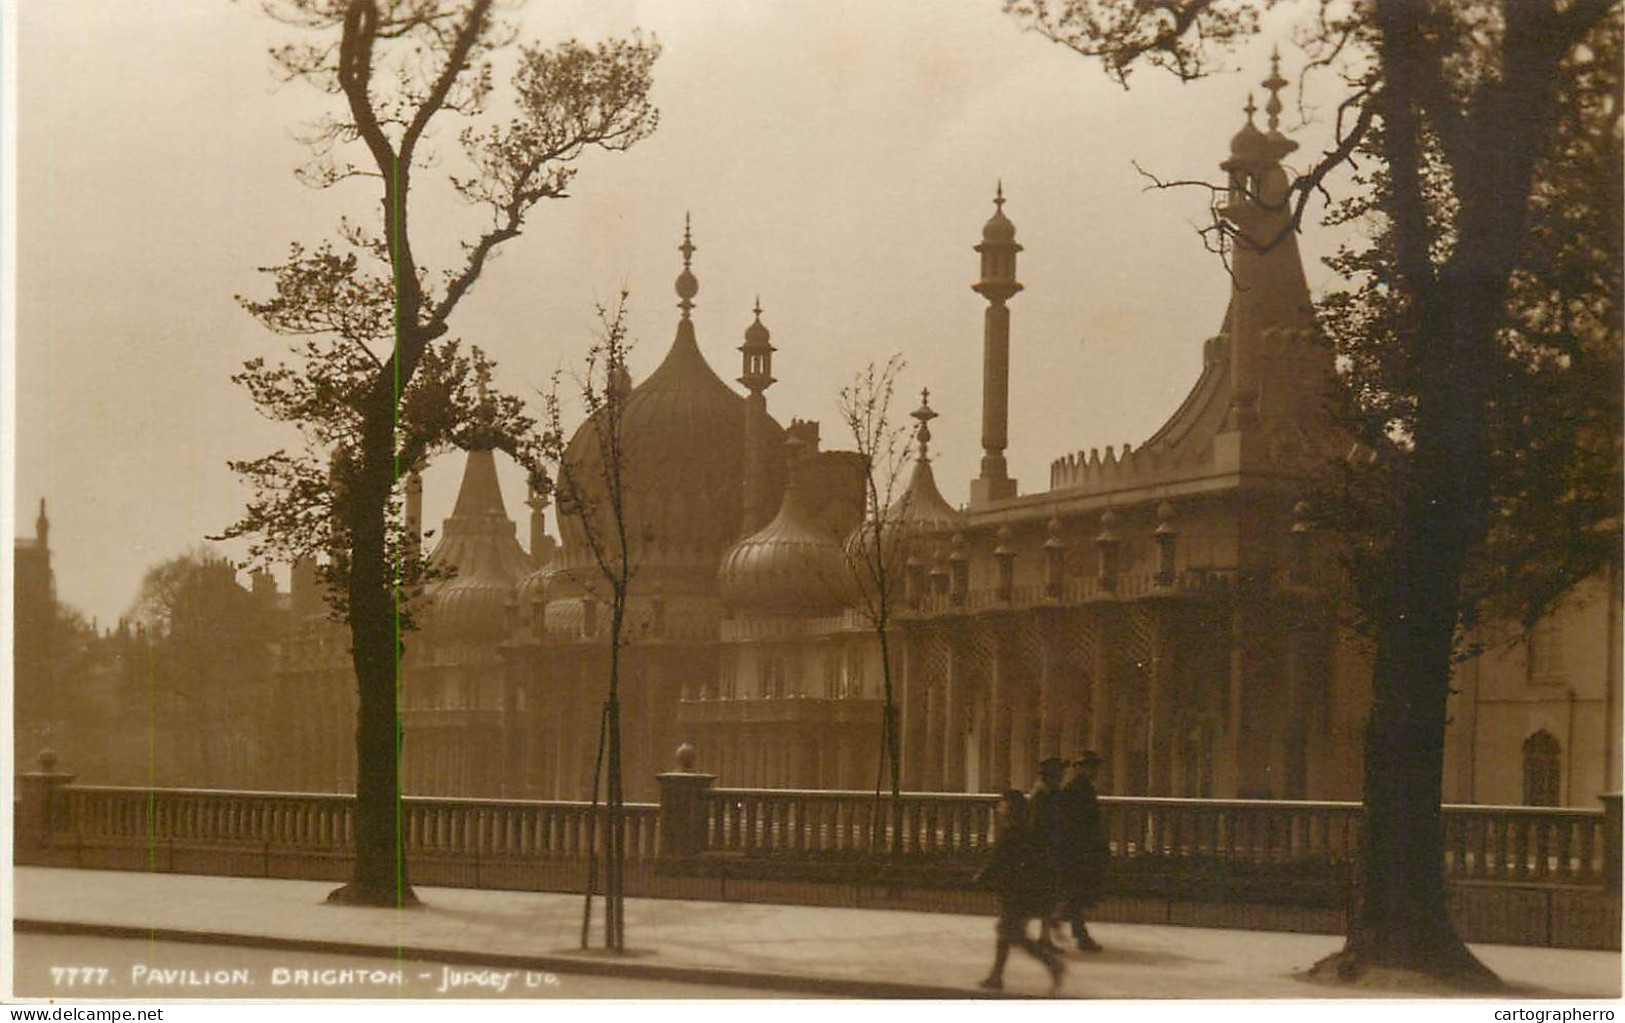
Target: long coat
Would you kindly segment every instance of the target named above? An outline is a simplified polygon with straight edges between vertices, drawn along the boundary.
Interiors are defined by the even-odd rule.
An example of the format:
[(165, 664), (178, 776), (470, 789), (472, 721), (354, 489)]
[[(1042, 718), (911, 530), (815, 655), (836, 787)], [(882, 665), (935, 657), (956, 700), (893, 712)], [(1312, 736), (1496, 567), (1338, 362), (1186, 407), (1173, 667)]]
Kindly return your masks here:
[(991, 862), (977, 874), (976, 883), (1000, 896), (1004, 916), (1037, 916), (1047, 914), (1056, 903), (1054, 875), (1042, 840), (1028, 822), (1012, 821), (1000, 829), (995, 843)]
[(1056, 849), (1057, 866), (1062, 887), (1069, 898), (1084, 905), (1092, 905), (1100, 899), (1110, 858), (1109, 845), (1095, 789), (1087, 779), (1078, 776), (1064, 786), (1058, 796), (1061, 837)]

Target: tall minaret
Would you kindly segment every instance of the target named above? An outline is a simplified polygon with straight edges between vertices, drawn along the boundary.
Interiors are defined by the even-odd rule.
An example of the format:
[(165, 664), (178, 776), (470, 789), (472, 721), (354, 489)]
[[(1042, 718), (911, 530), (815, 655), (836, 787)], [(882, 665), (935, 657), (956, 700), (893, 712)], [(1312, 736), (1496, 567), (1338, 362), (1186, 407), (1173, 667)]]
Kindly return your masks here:
[(971, 287), (989, 302), (984, 321), (984, 353), (982, 443), (984, 450), (979, 476), (971, 483), (971, 504), (976, 507), (1016, 495), (1016, 481), (1009, 477), (1004, 452), (1008, 443), (1009, 341), (1009, 312), (1006, 302), (1024, 288), (1016, 279), (1016, 255), (1023, 248), (1015, 240), (1015, 226), (1003, 213), (1004, 198), (1000, 181), (994, 202), (997, 210), (984, 226), (982, 242), (973, 248), (981, 255), (981, 280)]
[(737, 379), (750, 391), (746, 401), (742, 536), (752, 535), (768, 521), (774, 512), (769, 487), (769, 476), (765, 446), (767, 415), (765, 392), (776, 380), (772, 375), (772, 354), (776, 350), (770, 343), (770, 333), (761, 320), (762, 307), (758, 296), (754, 309), (755, 319), (744, 333), (744, 343), (738, 349), (742, 354), (742, 375)]

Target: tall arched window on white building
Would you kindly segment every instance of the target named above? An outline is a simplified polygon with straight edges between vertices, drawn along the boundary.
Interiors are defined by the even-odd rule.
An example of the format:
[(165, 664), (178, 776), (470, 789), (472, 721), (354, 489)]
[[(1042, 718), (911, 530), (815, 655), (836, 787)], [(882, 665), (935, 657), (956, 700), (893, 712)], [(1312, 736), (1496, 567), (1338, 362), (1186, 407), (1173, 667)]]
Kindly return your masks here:
[(1523, 746), (1524, 804), (1532, 806), (1556, 806), (1560, 804), (1561, 762), (1561, 747), (1557, 739), (1546, 730), (1539, 730), (1528, 737)]

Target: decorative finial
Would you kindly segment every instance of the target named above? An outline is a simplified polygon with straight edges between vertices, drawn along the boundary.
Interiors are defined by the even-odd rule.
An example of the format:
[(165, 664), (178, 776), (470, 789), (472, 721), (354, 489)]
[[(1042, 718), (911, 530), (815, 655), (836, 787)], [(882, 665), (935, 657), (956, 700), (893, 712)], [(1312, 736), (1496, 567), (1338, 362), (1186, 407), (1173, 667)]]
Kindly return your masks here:
[(685, 224), (683, 241), (678, 250), (683, 254), (683, 269), (676, 281), (675, 289), (680, 299), (678, 306), (682, 313), (682, 319), (687, 321), (694, 305), (693, 300), (698, 290), (698, 282), (691, 270), (692, 253), (698, 248), (692, 243), (691, 232), (690, 214), (685, 212)]
[(760, 300), (759, 293), (755, 299), (755, 303), (753, 308), (753, 312), (757, 321), (759, 322), (763, 309)]
[(996, 189), (995, 204), (998, 209), (1002, 212), (1002, 207), (1005, 201), (1002, 190), (1002, 178), (997, 181)]
[(1253, 121), (1254, 115), (1257, 109), (1254, 100), (1253, 94), (1249, 93), (1247, 102), (1244, 109), (1250, 125)]
[(1277, 132), (1279, 127), (1279, 116), (1283, 108), (1279, 92), (1289, 84), (1280, 74), (1280, 57), (1278, 46), (1271, 55), (1271, 76), (1261, 84), (1271, 92), (1265, 108), (1268, 115), (1268, 125), (1271, 132)]
[(929, 389), (922, 389), (921, 396), (922, 402), (920, 408), (910, 414), (919, 424), (916, 432), (919, 445), (919, 461), (928, 461), (928, 446), (931, 436), (928, 423), (939, 415), (929, 407)]

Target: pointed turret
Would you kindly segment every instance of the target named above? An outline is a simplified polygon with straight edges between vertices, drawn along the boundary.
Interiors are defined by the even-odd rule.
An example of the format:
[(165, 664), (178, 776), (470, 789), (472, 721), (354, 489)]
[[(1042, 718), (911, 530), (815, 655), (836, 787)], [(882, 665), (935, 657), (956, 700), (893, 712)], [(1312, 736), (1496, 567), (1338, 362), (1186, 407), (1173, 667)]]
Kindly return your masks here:
[(516, 538), (516, 523), (508, 516), (498, 480), (493, 447), (480, 447), (469, 451), (460, 488), (451, 516), (444, 520), (441, 538), (430, 557), (431, 564), (454, 571), (453, 579), (433, 586), (431, 624), (438, 631), (468, 640), (500, 638), (506, 627), (506, 608), (519, 582), (533, 570), (530, 559)]
[(916, 421), (917, 455), (907, 488), (888, 510), (888, 520), (895, 525), (903, 525), (912, 538), (924, 534), (933, 534), (958, 528), (961, 518), (942, 495), (935, 481), (928, 452), (931, 436), (929, 423), (939, 415), (929, 406), (929, 389), (922, 389), (922, 406), (910, 414)]
[[(1297, 356), (1277, 350), (1313, 329), (1312, 308), (1298, 248), (1291, 206), (1291, 177), (1280, 161), (1298, 147), (1280, 131), (1281, 91), (1288, 83), (1280, 74), (1278, 53), (1272, 60), (1272, 74), (1266, 79), (1268, 132), (1262, 131), (1252, 122), (1257, 109), (1250, 95), (1245, 109), (1248, 121), (1232, 140), (1230, 156), (1220, 164), (1228, 176), (1228, 194), (1221, 212), (1231, 229), (1233, 286), (1226, 331), (1229, 341), (1231, 395), (1226, 429), (1246, 432), (1259, 426), (1261, 395), (1272, 390), (1261, 377), (1268, 367)], [(1304, 380), (1301, 372), (1292, 389), (1321, 386), (1320, 380)]]

